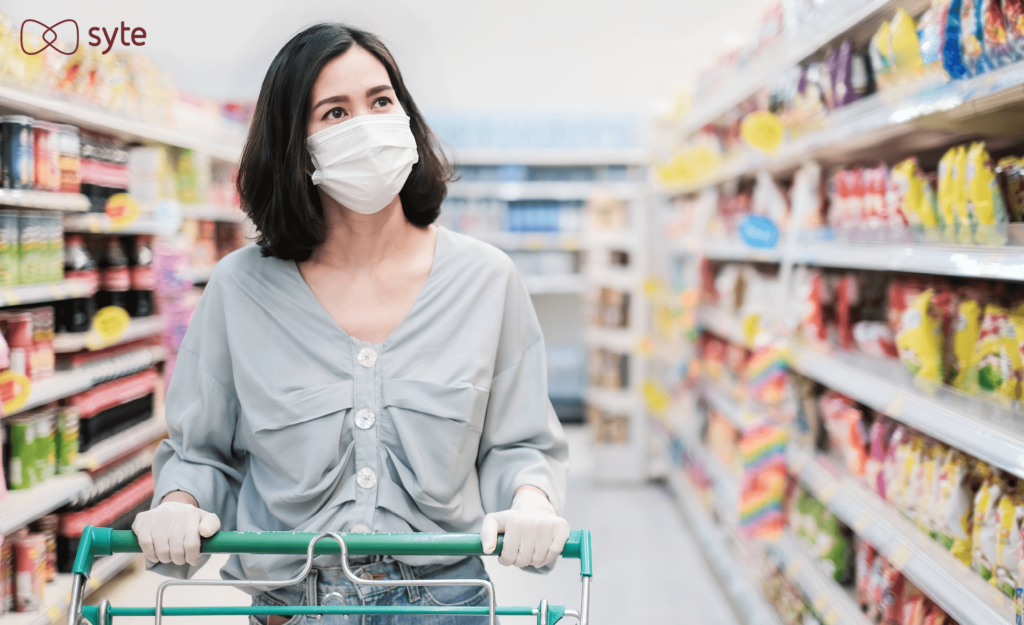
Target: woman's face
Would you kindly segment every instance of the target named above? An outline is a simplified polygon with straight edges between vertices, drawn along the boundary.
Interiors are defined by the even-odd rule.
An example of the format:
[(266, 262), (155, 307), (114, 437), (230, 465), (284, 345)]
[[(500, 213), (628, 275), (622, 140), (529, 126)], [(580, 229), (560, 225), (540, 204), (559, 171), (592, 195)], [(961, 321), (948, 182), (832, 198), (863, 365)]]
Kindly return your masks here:
[(313, 87), (312, 108), (308, 131), (310, 135), (358, 116), (370, 114), (400, 114), (404, 113), (397, 99), (385, 66), (374, 56), (361, 47), (353, 45), (348, 51), (330, 62), (323, 68)]

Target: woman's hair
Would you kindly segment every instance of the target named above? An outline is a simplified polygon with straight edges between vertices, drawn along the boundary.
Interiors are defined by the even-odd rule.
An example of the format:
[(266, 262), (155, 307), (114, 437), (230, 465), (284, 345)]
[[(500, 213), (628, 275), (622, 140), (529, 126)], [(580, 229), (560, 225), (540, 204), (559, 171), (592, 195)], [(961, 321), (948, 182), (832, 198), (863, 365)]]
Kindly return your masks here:
[(277, 54), (264, 79), (239, 165), (237, 187), (242, 207), (258, 230), (257, 241), (264, 255), (288, 260), (305, 261), (326, 238), (326, 224), (319, 196), (307, 170), (310, 161), (306, 145), (313, 87), (322, 69), (331, 61), (355, 46), (362, 48), (378, 59), (386, 69), (399, 103), (410, 119), (410, 126), (417, 145), (418, 159), (400, 193), (404, 215), (409, 222), (423, 228), (436, 221), (453, 173), (436, 137), (426, 123), (407, 90), (396, 62), (384, 44), (373, 34), (336, 23), (323, 23), (311, 27), (294, 36)]

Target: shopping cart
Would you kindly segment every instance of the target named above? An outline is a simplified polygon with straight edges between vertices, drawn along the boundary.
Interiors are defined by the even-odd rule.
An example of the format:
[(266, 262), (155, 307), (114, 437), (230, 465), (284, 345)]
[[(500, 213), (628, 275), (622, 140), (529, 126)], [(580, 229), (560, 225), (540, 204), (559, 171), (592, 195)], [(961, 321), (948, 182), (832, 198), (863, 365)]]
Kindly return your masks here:
[[(347, 560), (347, 555), (437, 555), (483, 555), (480, 534), (352, 534), (329, 532), (222, 532), (202, 541), (202, 552), (210, 553), (306, 554), (306, 562), (301, 572), (289, 580), (168, 580), (159, 585), (154, 608), (113, 607), (105, 599), (96, 606), (84, 606), (84, 593), (95, 557), (121, 553), (142, 552), (133, 532), (88, 526), (83, 533), (73, 567), (73, 580), (68, 625), (110, 625), (115, 616), (154, 616), (156, 625), (161, 625), (163, 616), (300, 615), (343, 614), (348, 615), (415, 615), (438, 614), (473, 616), (488, 616), (490, 625), (496, 625), (495, 616), (535, 616), (539, 625), (553, 625), (566, 616), (574, 617), (583, 625), (589, 624), (590, 581), (592, 576), (591, 538), (588, 530), (572, 531), (562, 551), (562, 557), (579, 559), (582, 588), (581, 607), (579, 611), (553, 605), (542, 599), (538, 606), (497, 606), (492, 582), (477, 579), (455, 580), (367, 580), (353, 575)], [(352, 606), (348, 605), (280, 606), (163, 607), (164, 593), (168, 587), (193, 585), (271, 588), (290, 586), (303, 581), (311, 570), (314, 554), (341, 554), (342, 568), (351, 583), (377, 587), (463, 585), (483, 586), (488, 590), (489, 607), (440, 606)], [(500, 554), (503, 540), (500, 536), (494, 555)]]

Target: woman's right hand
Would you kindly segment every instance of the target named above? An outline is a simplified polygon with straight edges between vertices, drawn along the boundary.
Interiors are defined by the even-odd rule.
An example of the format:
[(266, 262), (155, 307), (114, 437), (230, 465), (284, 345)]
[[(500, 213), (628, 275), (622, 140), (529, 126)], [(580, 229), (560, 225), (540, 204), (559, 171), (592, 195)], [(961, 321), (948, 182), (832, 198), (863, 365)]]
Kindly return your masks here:
[(184, 501), (196, 501), (189, 495), (182, 493), (187, 499), (174, 496), (180, 493), (171, 493), (163, 499), (161, 504), (155, 508), (137, 515), (133, 524), (132, 529), (139, 541), (143, 553), (147, 559), (154, 562), (197, 565), (201, 555), (200, 537), (212, 537), (220, 528), (221, 524), (217, 515), (200, 509), (197, 505)]

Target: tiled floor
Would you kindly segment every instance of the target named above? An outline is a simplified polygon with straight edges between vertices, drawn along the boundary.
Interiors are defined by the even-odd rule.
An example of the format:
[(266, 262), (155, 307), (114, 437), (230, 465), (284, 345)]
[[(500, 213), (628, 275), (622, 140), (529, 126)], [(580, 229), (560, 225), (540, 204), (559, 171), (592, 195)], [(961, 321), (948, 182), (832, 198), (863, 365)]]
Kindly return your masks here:
[[(586, 430), (577, 427), (569, 430), (573, 464), (565, 516), (574, 528), (589, 528), (594, 536), (595, 574), (592, 589), (592, 624), (604, 625), (629, 623), (707, 625), (734, 625), (738, 622), (666, 490), (654, 485), (635, 488), (597, 488), (590, 482)], [(550, 575), (537, 575), (503, 567), (491, 558), (486, 566), (496, 584), (499, 604), (534, 605), (544, 596), (552, 603), (578, 607), (580, 585), (574, 560), (560, 563)], [(89, 599), (90, 605), (105, 596), (115, 605), (152, 605), (157, 586), (163, 578), (142, 570), (124, 574)], [(169, 589), (167, 605), (248, 605), (248, 597), (239, 591), (209, 588), (195, 590)], [(199, 575), (215, 579), (222, 559), (209, 563)], [(244, 618), (203, 619), (203, 623), (234, 624), (244, 623)], [(152, 620), (126, 618), (117, 620), (118, 625), (148, 624)], [(502, 618), (503, 623), (529, 623), (529, 618)]]

